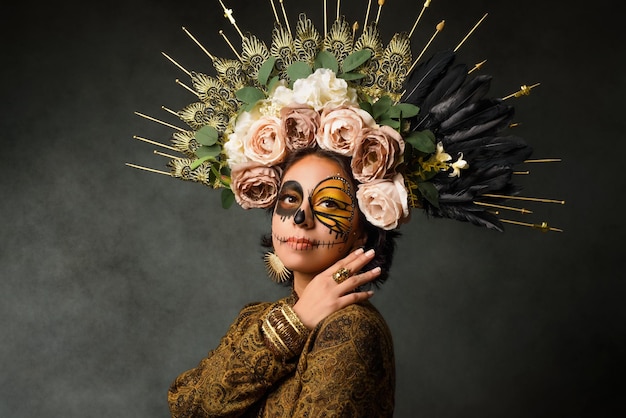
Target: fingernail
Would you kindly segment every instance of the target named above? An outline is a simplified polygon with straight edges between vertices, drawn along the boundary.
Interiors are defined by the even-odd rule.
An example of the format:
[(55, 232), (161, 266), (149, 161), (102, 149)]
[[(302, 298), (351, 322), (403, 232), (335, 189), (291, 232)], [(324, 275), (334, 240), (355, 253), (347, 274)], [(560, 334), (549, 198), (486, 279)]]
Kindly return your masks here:
[(355, 250), (354, 253), (354, 254), (359, 255), (363, 253), (364, 251), (364, 249), (363, 248), (359, 248)]
[(375, 267), (375, 268), (371, 270), (374, 273), (379, 274), (381, 271), (381, 267), (379, 266), (380, 267)]
[(369, 290), (368, 292), (367, 290), (368, 297), (372, 297), (374, 294), (375, 293), (371, 290)]
[(374, 249), (370, 249), (364, 254), (368, 257), (372, 257), (373, 256), (375, 252)]

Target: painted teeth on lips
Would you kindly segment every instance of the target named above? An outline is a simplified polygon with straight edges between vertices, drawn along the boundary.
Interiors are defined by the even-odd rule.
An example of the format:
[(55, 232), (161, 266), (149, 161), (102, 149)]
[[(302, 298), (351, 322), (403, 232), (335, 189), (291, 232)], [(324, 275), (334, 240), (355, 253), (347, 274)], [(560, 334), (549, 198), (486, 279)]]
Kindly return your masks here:
[(313, 248), (314, 246), (313, 242), (305, 238), (304, 238), (291, 237), (287, 239), (287, 243), (294, 249), (299, 250), (305, 250)]

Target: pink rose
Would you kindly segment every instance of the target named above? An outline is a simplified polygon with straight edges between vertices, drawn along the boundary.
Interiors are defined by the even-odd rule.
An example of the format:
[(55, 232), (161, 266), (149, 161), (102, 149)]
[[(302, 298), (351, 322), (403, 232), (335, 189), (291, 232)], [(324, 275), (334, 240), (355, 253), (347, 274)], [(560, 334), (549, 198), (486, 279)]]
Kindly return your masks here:
[(360, 135), (362, 130), (368, 127), (372, 127), (376, 125), (375, 121), (369, 113), (357, 107), (340, 107), (332, 110), (324, 109), (321, 116), (320, 127), (320, 133), (317, 138), (318, 145), (322, 148), (336, 152), (345, 155), (351, 156), (354, 148), (355, 141)]
[(279, 169), (271, 167), (267, 167), (254, 162), (249, 162), (245, 163), (237, 164), (231, 169), (231, 189), (235, 196), (236, 201), (243, 209), (258, 208), (267, 208), (274, 205), (280, 184), (281, 173)]
[(395, 130), (388, 126), (380, 126), (378, 127), (364, 129), (356, 141), (351, 164), (352, 169), (355, 179), (363, 183), (376, 179), (391, 178), (395, 173), (395, 169), (400, 162), (405, 148), (405, 144), (401, 135)]
[(284, 160), (286, 153), (286, 147), (284, 137), (282, 136), (281, 121), (278, 117), (264, 116), (252, 124), (249, 129), (248, 134), (244, 142), (244, 153), (250, 160), (255, 161), (266, 166), (272, 166), (278, 164)]
[(370, 182), (361, 184), (358, 187), (356, 195), (360, 209), (370, 223), (382, 229), (389, 230), (396, 228), (403, 218), (409, 217), (408, 198), (408, 194), (404, 185), (404, 179), (401, 174), (397, 174), (392, 180), (382, 179), (377, 179)]
[(288, 150), (295, 150), (301, 148), (306, 148), (315, 143), (316, 134), (320, 124), (320, 116), (317, 111), (307, 106), (300, 106), (294, 107), (286, 106), (281, 109), (280, 113), (282, 121), (282, 135), (285, 139)]

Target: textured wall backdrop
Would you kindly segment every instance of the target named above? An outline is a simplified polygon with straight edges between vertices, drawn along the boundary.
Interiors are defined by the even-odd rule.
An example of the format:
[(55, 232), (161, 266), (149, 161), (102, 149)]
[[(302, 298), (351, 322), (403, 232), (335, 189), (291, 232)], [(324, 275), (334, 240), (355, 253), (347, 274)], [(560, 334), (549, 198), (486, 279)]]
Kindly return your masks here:
[[(210, 72), (210, 61), (180, 30), (185, 25), (216, 55), (231, 55), (217, 32), (223, 28), (233, 41), (238, 37), (223, 17), (217, 1), (114, 0), (106, 2), (24, 2), (3, 11), (0, 120), (0, 338), (0, 417), (167, 417), (166, 391), (175, 375), (195, 365), (217, 342), (244, 303), (280, 298), (285, 291), (265, 278), (258, 240), (270, 225), (265, 212), (221, 209), (218, 194), (200, 186), (126, 168), (125, 161), (163, 169), (164, 159), (152, 154), (153, 147), (131, 139), (136, 134), (165, 142), (171, 130), (133, 115), (135, 110), (178, 123), (159, 106), (177, 109), (191, 101), (191, 95), (173, 82), (186, 76), (160, 55), (163, 50), (190, 69)], [(385, 314), (395, 338), (398, 374), (397, 417), (582, 417), (615, 416), (624, 411), (622, 379), (613, 381), (624, 362), (623, 274), (620, 268), (624, 176), (622, 171), (624, 118), (619, 114), (625, 92), (623, 71), (624, 49), (615, 11), (564, 1), (434, 0), (415, 37), (414, 54), (420, 51), (441, 18), (447, 25), (431, 49), (453, 47), (486, 11), (490, 15), (459, 53), (465, 62), (488, 60), (484, 71), (494, 75), (491, 93), (504, 97), (524, 84), (542, 82), (531, 96), (516, 100), (519, 133), (535, 146), (537, 157), (563, 157), (563, 163), (533, 167), (527, 194), (567, 199), (567, 206), (535, 206), (537, 220), (547, 219), (567, 231), (559, 235), (510, 226), (504, 235), (451, 221), (428, 219), (417, 211), (403, 232), (391, 278), (372, 300)], [(271, 31), (269, 2), (229, 0), (240, 27), (267, 38)], [(384, 35), (410, 28), (423, 2), (388, 0), (380, 18)], [(366, 0), (343, 0), (343, 11), (350, 21), (363, 19)], [(305, 2), (319, 26), (322, 0)], [(302, 2), (286, 0), (284, 5), (293, 12)]]

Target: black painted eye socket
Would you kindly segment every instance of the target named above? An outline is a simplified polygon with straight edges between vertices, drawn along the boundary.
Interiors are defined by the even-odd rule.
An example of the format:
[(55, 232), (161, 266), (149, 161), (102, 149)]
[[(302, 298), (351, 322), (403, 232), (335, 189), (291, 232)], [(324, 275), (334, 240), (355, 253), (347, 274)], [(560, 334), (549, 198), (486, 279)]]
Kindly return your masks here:
[(301, 206), (303, 201), (303, 193), (301, 185), (297, 182), (293, 181), (288, 181), (284, 183), (278, 196), (275, 212), (279, 215), (285, 217), (294, 216)]

